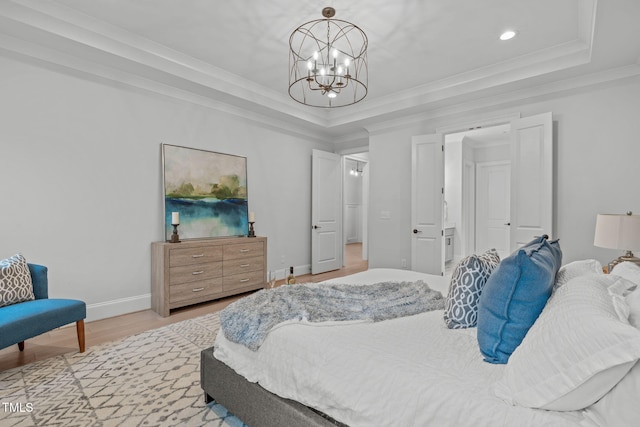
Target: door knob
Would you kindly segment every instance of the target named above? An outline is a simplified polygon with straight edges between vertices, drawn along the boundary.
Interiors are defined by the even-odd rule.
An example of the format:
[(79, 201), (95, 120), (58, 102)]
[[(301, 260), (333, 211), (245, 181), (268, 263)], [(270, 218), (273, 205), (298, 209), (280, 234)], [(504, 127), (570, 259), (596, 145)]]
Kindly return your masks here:
[(512, 224), (509, 222), (507, 223), (506, 223), (503, 225), (509, 226)]
[(314, 225), (313, 228), (314, 229), (318, 229), (322, 227), (320, 226)]
[(420, 233), (421, 231), (417, 229), (413, 229), (413, 233), (416, 234)]

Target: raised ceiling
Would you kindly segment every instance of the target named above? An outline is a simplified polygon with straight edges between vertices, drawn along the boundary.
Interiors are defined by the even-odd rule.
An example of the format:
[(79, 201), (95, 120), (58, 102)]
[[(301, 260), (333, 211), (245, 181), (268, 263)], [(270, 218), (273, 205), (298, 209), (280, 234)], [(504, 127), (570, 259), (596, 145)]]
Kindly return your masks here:
[[(0, 3), (0, 53), (56, 67), (56, 69), (155, 91), (238, 114), (334, 136), (355, 133), (385, 120), (415, 115), (437, 115), (440, 111), (518, 92), (525, 96), (567, 89), (640, 74), (640, 0), (361, 0), (316, 2), (308, 0), (232, 1), (192, 0), (5, 0)], [(336, 18), (350, 21), (361, 27), (369, 37), (369, 93), (363, 102), (333, 110), (303, 106), (288, 98), (288, 39), (294, 28), (307, 21), (320, 18), (324, 5), (336, 8)], [(504, 43), (497, 38), (504, 29), (516, 29), (517, 37)]]

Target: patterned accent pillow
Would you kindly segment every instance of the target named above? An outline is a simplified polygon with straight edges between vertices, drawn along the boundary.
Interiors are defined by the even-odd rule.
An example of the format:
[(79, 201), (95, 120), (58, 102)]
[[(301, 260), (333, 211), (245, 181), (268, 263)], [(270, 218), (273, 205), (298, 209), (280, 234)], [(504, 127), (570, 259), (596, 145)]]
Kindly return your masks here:
[(478, 302), (483, 288), (487, 280), (500, 261), (499, 255), (495, 249), (491, 249), (481, 255), (471, 255), (461, 260), (456, 267), (453, 273), (445, 305), (444, 318), (446, 326), (451, 329), (457, 329), (468, 328), (476, 326), (477, 320), (477, 312)]
[(30, 272), (25, 258), (21, 254), (17, 254), (9, 258), (0, 261), (0, 307), (2, 307), (21, 302), (35, 300)]

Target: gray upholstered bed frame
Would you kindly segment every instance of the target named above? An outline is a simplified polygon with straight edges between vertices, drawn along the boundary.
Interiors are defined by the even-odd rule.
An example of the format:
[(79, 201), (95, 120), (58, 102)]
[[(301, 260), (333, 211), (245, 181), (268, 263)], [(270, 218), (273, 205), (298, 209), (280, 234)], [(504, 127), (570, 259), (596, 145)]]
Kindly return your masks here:
[(321, 413), (292, 400), (282, 398), (266, 390), (257, 384), (250, 382), (223, 363), (216, 359), (213, 354), (213, 347), (201, 351), (201, 386), (204, 391), (205, 400), (208, 404), (213, 400), (220, 404), (250, 427), (273, 427), (294, 426), (325, 427), (346, 426)]

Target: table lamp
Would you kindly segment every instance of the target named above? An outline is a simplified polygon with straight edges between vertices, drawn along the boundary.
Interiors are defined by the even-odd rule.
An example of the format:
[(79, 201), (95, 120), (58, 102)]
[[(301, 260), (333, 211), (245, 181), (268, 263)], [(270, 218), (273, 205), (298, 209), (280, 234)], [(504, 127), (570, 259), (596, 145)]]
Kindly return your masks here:
[(624, 255), (619, 257), (608, 264), (609, 273), (615, 265), (621, 262), (629, 261), (640, 265), (640, 258), (635, 257), (632, 250), (640, 250), (640, 215), (632, 215), (631, 211), (626, 214), (598, 214), (596, 223), (594, 245), (600, 247), (627, 251)]

